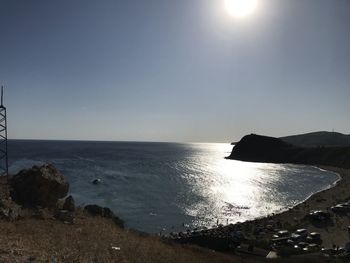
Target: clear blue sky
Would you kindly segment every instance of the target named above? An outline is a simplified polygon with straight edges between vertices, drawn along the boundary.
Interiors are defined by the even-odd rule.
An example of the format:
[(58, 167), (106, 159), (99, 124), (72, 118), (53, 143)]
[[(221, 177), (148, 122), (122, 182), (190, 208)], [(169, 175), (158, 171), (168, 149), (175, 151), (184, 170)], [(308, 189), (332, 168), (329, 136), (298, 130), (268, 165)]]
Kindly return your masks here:
[(224, 9), (223, 0), (54, 0), (0, 0), (0, 83), (6, 86), (6, 105), (8, 109), (9, 134), (12, 138), (64, 139), (231, 142), (250, 132), (278, 136), (321, 130), (333, 130), (350, 134), (350, 0), (261, 0), (255, 13), (243, 19), (231, 18)]

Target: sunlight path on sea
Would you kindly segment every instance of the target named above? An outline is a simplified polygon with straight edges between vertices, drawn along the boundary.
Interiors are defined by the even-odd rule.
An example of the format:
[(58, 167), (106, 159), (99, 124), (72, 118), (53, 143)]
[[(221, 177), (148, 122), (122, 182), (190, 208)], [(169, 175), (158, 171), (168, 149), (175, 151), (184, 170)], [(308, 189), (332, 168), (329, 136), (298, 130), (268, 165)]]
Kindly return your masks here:
[(192, 185), (193, 192), (202, 197), (195, 204), (184, 207), (185, 213), (194, 217), (193, 225), (200, 226), (211, 226), (218, 223), (221, 224), (233, 223), (259, 217), (278, 212), (293, 206), (307, 198), (311, 194), (329, 186), (332, 183), (339, 178), (334, 174), (325, 172), (315, 167), (301, 166), (286, 164), (273, 164), (244, 162), (226, 159), (222, 158), (223, 153), (228, 153), (233, 148), (225, 144), (207, 144), (202, 146), (206, 148), (205, 151), (212, 150), (212, 155), (204, 157), (206, 160), (200, 162), (200, 167), (198, 167), (196, 180), (190, 180)]

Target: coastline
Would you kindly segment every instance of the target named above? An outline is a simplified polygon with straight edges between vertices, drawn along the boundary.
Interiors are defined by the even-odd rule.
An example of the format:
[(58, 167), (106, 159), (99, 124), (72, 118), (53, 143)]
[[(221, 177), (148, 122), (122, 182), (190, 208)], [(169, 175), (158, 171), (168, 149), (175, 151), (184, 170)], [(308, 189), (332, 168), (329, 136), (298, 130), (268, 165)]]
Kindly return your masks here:
[[(330, 172), (335, 173), (338, 177), (338, 179), (331, 184), (328, 185), (318, 191), (312, 193), (303, 200), (298, 202), (294, 205), (292, 206), (286, 207), (278, 211), (264, 216), (260, 216), (254, 219), (235, 223), (232, 224), (250, 222), (266, 218), (267, 217), (276, 216), (286, 212), (288, 212), (298, 206), (306, 202), (312, 197), (324, 191), (330, 190), (337, 186), (343, 179), (340, 173), (331, 170), (332, 168), (336, 169), (338, 168), (332, 167), (328, 167), (328, 169), (321, 168), (321, 166), (310, 165), (313, 167), (321, 171)], [(350, 172), (349, 168), (344, 170), (349, 170)], [(350, 195), (349, 193), (349, 197), (350, 199)]]
[[(338, 177), (338, 179), (331, 184), (330, 184), (323, 188), (318, 191), (312, 193), (307, 197), (303, 200), (290, 207), (288, 207), (277, 213), (274, 213), (267, 216), (276, 215), (287, 212), (302, 204), (306, 202), (312, 197), (320, 193), (325, 191), (330, 190), (338, 185), (343, 179), (340, 173), (330, 170), (331, 168), (335, 168), (333, 167), (327, 167), (330, 169), (324, 169), (318, 166), (315, 166), (313, 165), (311, 166), (321, 171), (327, 172), (331, 172), (337, 175)], [(261, 219), (259, 218), (258, 218), (256, 219)]]
[(348, 200), (350, 197), (350, 192), (347, 190), (350, 189), (350, 169), (339, 168), (328, 166), (317, 166), (318, 168), (336, 173), (340, 176), (340, 179), (336, 182), (334, 186), (331, 185), (327, 188), (311, 195), (309, 198), (284, 212), (270, 216), (270, 219), (278, 220), (285, 223), (296, 224), (303, 224), (303, 227), (320, 233), (324, 241), (323, 246), (330, 247), (334, 244), (337, 245), (343, 245), (349, 240), (348, 227), (350, 224), (350, 219), (346, 216), (342, 216), (334, 215), (335, 221), (334, 225), (328, 226), (326, 228), (322, 227), (318, 227), (306, 220), (303, 220), (308, 213), (313, 210), (319, 210), (330, 211), (330, 207), (344, 201)]
[(325, 226), (316, 225), (304, 218), (311, 212), (316, 210), (331, 211), (330, 207), (342, 202), (350, 199), (350, 192), (348, 191), (350, 188), (350, 169), (339, 168), (328, 166), (316, 166), (317, 168), (333, 172), (339, 175), (340, 178), (332, 185), (322, 190), (311, 195), (305, 201), (301, 202), (293, 207), (279, 213), (269, 215), (269, 216), (241, 223), (242, 226), (249, 225), (264, 225), (270, 220), (282, 223), (280, 224), (286, 228), (306, 228), (310, 232), (317, 232), (321, 234), (323, 242), (321, 246), (328, 247), (332, 247), (333, 245), (342, 246), (349, 241), (348, 225), (350, 227), (350, 218), (346, 215), (342, 216), (332, 213), (332, 217), (334, 220), (334, 224)]
[[(173, 237), (181, 243), (193, 243), (213, 249), (229, 252), (231, 251), (230, 246), (223, 241), (230, 233), (241, 232), (245, 238), (241, 241), (244, 247), (251, 244), (258, 248), (264, 249), (267, 254), (271, 249), (271, 241), (276, 232), (271, 230), (271, 221), (275, 228), (281, 230), (286, 230), (293, 232), (299, 229), (307, 229), (308, 233), (316, 232), (320, 234), (322, 242), (321, 247), (330, 248), (337, 246), (342, 247), (349, 241), (350, 235), (348, 231), (348, 226), (350, 226), (350, 218), (346, 214), (338, 214), (331, 211), (331, 207), (345, 201), (350, 200), (350, 192), (347, 190), (350, 189), (350, 169), (347, 169), (321, 165), (316, 168), (336, 173), (339, 177), (339, 180), (322, 190), (313, 194), (302, 202), (286, 210), (263, 217), (224, 226), (219, 226), (211, 229), (205, 230), (189, 235), (183, 235)], [(328, 212), (331, 217), (329, 222), (325, 223), (321, 223), (310, 220), (308, 216), (310, 212), (320, 210)], [(218, 240), (222, 239), (223, 243), (218, 246)], [(324, 262), (315, 260), (310, 262)]]

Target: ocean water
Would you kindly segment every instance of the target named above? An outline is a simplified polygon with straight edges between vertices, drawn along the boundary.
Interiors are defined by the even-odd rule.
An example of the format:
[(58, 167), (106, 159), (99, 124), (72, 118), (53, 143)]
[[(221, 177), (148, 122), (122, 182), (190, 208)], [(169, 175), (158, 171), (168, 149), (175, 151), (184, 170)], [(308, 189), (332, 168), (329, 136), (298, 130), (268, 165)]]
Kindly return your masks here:
[[(253, 219), (291, 207), (307, 198), (312, 194), (333, 185), (340, 177), (336, 174), (313, 167), (284, 164), (271, 164), (243, 162), (225, 159), (233, 148), (228, 144), (199, 144), (124, 142), (41, 141), (23, 141), (11, 140), (9, 144), (10, 172), (15, 173), (21, 169), (48, 162), (53, 163), (64, 175), (70, 184), (70, 191), (78, 204), (97, 204), (109, 207), (125, 222), (127, 227), (151, 233), (180, 231), (185, 227), (210, 227), (218, 223), (224, 224)], [(101, 179), (101, 184), (95, 185), (90, 182), (95, 179)]]

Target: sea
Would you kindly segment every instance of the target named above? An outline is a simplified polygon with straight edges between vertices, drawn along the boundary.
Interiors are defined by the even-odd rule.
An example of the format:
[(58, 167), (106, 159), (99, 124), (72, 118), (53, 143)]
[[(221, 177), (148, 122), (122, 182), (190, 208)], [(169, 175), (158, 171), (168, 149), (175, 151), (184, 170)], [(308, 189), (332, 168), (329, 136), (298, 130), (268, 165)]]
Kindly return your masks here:
[[(96, 204), (111, 208), (114, 213), (124, 221), (127, 228), (149, 233), (166, 233), (188, 229), (210, 228), (218, 224), (227, 224), (246, 221), (286, 210), (305, 200), (313, 194), (334, 185), (340, 178), (337, 174), (311, 166), (283, 164), (251, 163), (225, 159), (230, 154), (233, 145), (221, 143), (165, 143), (143, 142), (105, 142), (83, 141), (10, 140), (8, 145), (9, 149), (9, 169), (11, 174), (32, 166), (52, 162), (70, 183), (70, 193), (78, 205)], [(96, 179), (100, 179), (98, 184), (91, 183)]]

